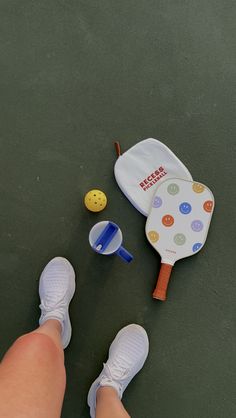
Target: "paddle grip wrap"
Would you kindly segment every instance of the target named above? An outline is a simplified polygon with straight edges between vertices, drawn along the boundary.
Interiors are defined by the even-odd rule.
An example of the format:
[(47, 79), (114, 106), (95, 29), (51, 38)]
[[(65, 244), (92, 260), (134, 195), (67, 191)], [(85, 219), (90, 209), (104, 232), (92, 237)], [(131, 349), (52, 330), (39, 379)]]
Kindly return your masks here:
[(167, 290), (168, 285), (172, 269), (173, 266), (169, 264), (162, 263), (161, 266), (161, 267), (157, 281), (156, 287), (153, 293), (153, 298), (158, 299), (162, 301), (164, 301), (166, 300), (166, 296)]

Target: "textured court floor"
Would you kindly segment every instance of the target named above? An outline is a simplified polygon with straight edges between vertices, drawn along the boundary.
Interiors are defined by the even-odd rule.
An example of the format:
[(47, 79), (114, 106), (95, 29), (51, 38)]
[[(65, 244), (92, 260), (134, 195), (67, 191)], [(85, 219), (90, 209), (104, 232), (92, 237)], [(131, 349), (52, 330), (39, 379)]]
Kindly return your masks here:
[[(145, 326), (150, 338), (150, 354), (144, 369), (125, 393), (124, 403), (133, 418), (234, 418), (236, 414), (235, 390), (236, 378), (235, 354), (236, 332), (235, 296), (236, 292), (235, 269), (235, 106), (235, 2), (215, 0), (166, 1), (142, 0), (98, 1), (86, 0), (0, 0), (0, 122), (0, 215), (1, 223), (0, 256), (0, 352), (1, 356), (17, 336), (36, 327), (39, 315), (37, 287), (39, 275), (45, 263), (56, 254), (68, 257), (77, 272), (77, 290), (71, 306), (71, 316), (73, 324), (73, 339), (66, 353), (68, 383), (62, 418), (89, 418), (86, 402), (87, 391), (106, 357), (108, 347), (117, 331), (126, 324), (134, 322)], [(199, 254), (176, 264), (169, 290), (168, 301), (164, 303), (152, 300), (151, 296), (160, 262), (159, 258), (147, 241), (144, 234), (145, 218), (135, 210), (122, 194), (112, 175), (116, 157), (112, 141), (119, 140), (124, 151), (140, 140), (149, 137), (158, 138), (171, 148), (190, 170), (194, 179), (207, 184), (215, 195), (216, 207), (207, 243)], [(90, 250), (88, 242), (88, 232), (93, 224), (104, 219), (114, 220), (122, 229), (126, 246), (134, 255), (134, 261), (127, 266), (117, 258), (101, 257)], [(108, 207), (100, 214), (89, 213), (83, 206), (83, 195), (94, 186), (103, 189), (108, 197)]]

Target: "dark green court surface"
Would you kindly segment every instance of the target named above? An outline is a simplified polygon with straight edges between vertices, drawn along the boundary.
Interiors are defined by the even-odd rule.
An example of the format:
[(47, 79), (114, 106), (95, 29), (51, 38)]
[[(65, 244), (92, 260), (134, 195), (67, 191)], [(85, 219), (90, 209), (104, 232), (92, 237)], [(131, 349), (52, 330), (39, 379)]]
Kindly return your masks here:
[[(77, 290), (71, 306), (73, 338), (66, 352), (66, 362), (68, 382), (62, 418), (89, 418), (86, 397), (91, 383), (100, 370), (112, 338), (122, 326), (134, 322), (144, 326), (150, 336), (150, 354), (144, 368), (124, 394), (124, 403), (133, 418), (235, 418), (236, 347), (235, 219), (235, 65), (235, 2), (218, 0), (135, 0), (0, 0), (0, 121), (1, 166), (0, 171), (1, 210), (0, 271), (0, 327), (2, 355), (15, 338), (37, 326), (39, 316), (38, 279), (43, 266), (55, 255), (63, 255), (71, 261), (77, 273)], [(151, 296), (161, 259), (147, 241), (144, 234), (145, 218), (135, 210), (118, 188), (113, 175), (113, 168), (116, 158), (113, 142), (119, 140), (124, 151), (140, 140), (149, 137), (158, 138), (171, 148), (189, 169), (194, 179), (208, 185), (215, 195), (216, 207), (206, 245), (198, 255), (178, 262), (174, 270), (166, 303), (154, 301)], [(129, 266), (116, 257), (103, 257), (93, 253), (88, 244), (88, 232), (93, 224), (104, 219), (114, 220), (122, 229), (126, 246), (134, 255), (134, 260)], [(83, 205), (83, 195), (93, 187), (103, 189), (108, 197), (107, 209), (99, 214), (88, 213)]]

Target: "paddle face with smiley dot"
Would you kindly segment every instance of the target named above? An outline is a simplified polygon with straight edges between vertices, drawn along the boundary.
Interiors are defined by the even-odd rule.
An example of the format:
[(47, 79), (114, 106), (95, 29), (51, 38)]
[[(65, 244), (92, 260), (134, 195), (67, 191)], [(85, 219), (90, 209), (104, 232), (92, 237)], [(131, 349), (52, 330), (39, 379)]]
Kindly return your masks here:
[(166, 292), (172, 268), (177, 260), (193, 255), (200, 251), (205, 243), (210, 223), (214, 207), (214, 197), (210, 189), (201, 183), (176, 178), (174, 179), (168, 179), (158, 186), (155, 192), (150, 213), (146, 223), (146, 233), (148, 240), (161, 256), (161, 268), (156, 287), (153, 294), (154, 299), (166, 300)]

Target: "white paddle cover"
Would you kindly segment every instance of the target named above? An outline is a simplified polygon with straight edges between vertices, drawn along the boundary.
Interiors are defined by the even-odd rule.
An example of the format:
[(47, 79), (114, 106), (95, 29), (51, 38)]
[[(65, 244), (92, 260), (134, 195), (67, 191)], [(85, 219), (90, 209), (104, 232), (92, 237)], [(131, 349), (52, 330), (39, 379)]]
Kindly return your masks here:
[(148, 216), (150, 209), (151, 203), (156, 186), (169, 178), (177, 177), (189, 180), (192, 180), (191, 174), (184, 165), (168, 147), (161, 142), (153, 138), (149, 138), (138, 143), (132, 147), (118, 158), (114, 167), (114, 172), (116, 180), (121, 190), (135, 207), (138, 210), (144, 215)]

